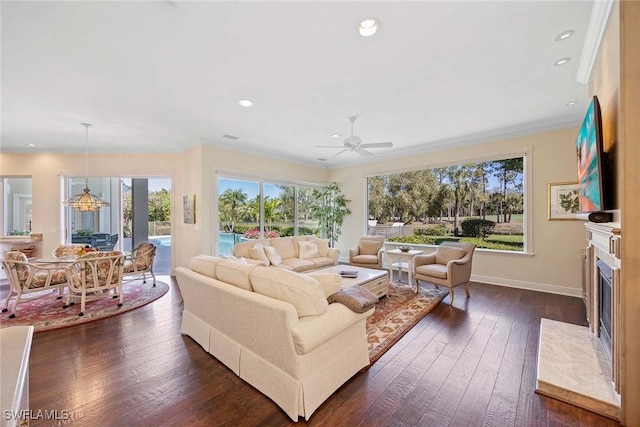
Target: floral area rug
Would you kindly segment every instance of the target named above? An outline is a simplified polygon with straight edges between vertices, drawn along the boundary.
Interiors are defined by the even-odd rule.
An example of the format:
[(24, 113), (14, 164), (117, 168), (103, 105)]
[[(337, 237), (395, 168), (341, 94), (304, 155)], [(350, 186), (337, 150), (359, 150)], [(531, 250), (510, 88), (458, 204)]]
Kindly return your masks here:
[[(75, 304), (64, 310), (63, 306), (65, 299), (58, 300), (59, 293), (57, 289), (23, 295), (16, 311), (16, 317), (12, 319), (8, 318), (10, 311), (0, 314), (0, 328), (15, 326), (33, 325), (36, 332), (61, 328), (89, 322), (121, 314), (153, 302), (168, 292), (170, 286), (157, 280), (154, 288), (151, 279), (144, 283), (140, 280), (123, 284), (123, 307), (117, 307), (118, 299), (107, 297), (91, 302), (87, 302), (84, 316), (78, 316), (80, 309), (80, 303), (79, 298), (74, 298)], [(15, 298), (12, 298), (9, 303), (9, 307), (13, 306)]]
[(390, 283), (389, 291), (387, 297), (382, 297), (376, 307), (374, 314), (367, 318), (367, 329), (369, 349), (369, 356), (371, 365), (387, 351), (420, 320), (441, 302), (448, 293), (446, 289), (427, 289), (421, 288), (419, 294), (415, 293), (413, 287)]

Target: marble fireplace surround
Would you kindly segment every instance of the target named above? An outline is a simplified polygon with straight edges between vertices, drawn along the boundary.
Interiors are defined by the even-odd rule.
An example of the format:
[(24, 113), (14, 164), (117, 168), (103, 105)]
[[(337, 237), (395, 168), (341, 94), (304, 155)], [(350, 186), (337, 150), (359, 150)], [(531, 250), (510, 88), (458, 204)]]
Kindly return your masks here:
[[(589, 326), (585, 327), (547, 319), (541, 319), (536, 392), (564, 401), (614, 419), (619, 420), (621, 400), (619, 393), (620, 367), (619, 319), (620, 273), (621, 268), (620, 255), (620, 228), (618, 223), (597, 224), (585, 223), (588, 246), (586, 253), (586, 265), (583, 283), (583, 294)], [(612, 331), (611, 356), (607, 354), (600, 339), (599, 288), (599, 273), (596, 264), (600, 260), (612, 269)]]

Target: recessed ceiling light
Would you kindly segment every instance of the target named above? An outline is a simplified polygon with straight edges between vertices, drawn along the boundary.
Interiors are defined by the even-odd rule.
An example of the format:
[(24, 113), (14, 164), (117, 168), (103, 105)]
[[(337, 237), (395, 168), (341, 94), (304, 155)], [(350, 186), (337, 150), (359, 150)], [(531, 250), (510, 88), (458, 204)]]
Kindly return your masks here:
[(333, 134), (332, 133), (331, 138), (335, 138), (336, 139), (341, 137), (341, 135), (339, 134)]
[(240, 106), (247, 107), (251, 107), (255, 104), (250, 100), (246, 99), (242, 99), (238, 102)]
[(27, 144), (28, 147), (36, 147), (36, 145), (32, 143)]
[(561, 41), (565, 40), (570, 37), (574, 34), (574, 30), (566, 30), (557, 35), (554, 40), (557, 41)]
[(376, 19), (369, 18), (364, 20), (359, 23), (358, 28), (358, 34), (365, 37), (373, 36), (378, 31), (380, 24)]
[(571, 101), (566, 104), (568, 106), (572, 106), (577, 104), (577, 101)]
[(566, 57), (567, 58), (562, 58), (554, 62), (554, 66), (558, 66), (563, 65), (569, 62), (570, 60), (570, 58)]

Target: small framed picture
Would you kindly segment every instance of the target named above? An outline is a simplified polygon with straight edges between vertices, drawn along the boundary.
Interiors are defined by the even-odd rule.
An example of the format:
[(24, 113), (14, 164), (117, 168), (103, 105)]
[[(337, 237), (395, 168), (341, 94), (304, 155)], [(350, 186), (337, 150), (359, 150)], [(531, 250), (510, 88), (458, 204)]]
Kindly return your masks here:
[(195, 194), (191, 195), (183, 196), (183, 207), (184, 223), (189, 224), (196, 224), (196, 198)]
[(565, 182), (563, 183), (552, 183), (548, 184), (548, 220), (576, 220), (576, 214), (579, 213), (579, 199), (578, 201), (579, 185), (577, 182)]

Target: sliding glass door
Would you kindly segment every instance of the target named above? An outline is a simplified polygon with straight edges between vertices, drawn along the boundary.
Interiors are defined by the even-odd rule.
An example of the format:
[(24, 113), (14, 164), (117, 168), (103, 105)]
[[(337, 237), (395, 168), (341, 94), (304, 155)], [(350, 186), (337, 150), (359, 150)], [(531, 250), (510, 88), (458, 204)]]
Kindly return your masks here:
[(260, 181), (234, 178), (220, 177), (218, 181), (218, 255), (229, 255), (236, 243), (243, 240), (267, 237), (279, 237), (306, 234), (318, 234), (319, 224), (316, 215), (320, 186), (315, 187), (306, 185)]
[(81, 193), (87, 184), (93, 194), (98, 195), (110, 205), (94, 211), (84, 212), (69, 208), (66, 209), (66, 242), (87, 244), (103, 250), (114, 250), (131, 251), (141, 243), (146, 242), (155, 243), (157, 252), (153, 271), (159, 274), (169, 274), (171, 267), (171, 180), (167, 178), (111, 177), (89, 178), (86, 183), (84, 178), (68, 178), (69, 195)]

